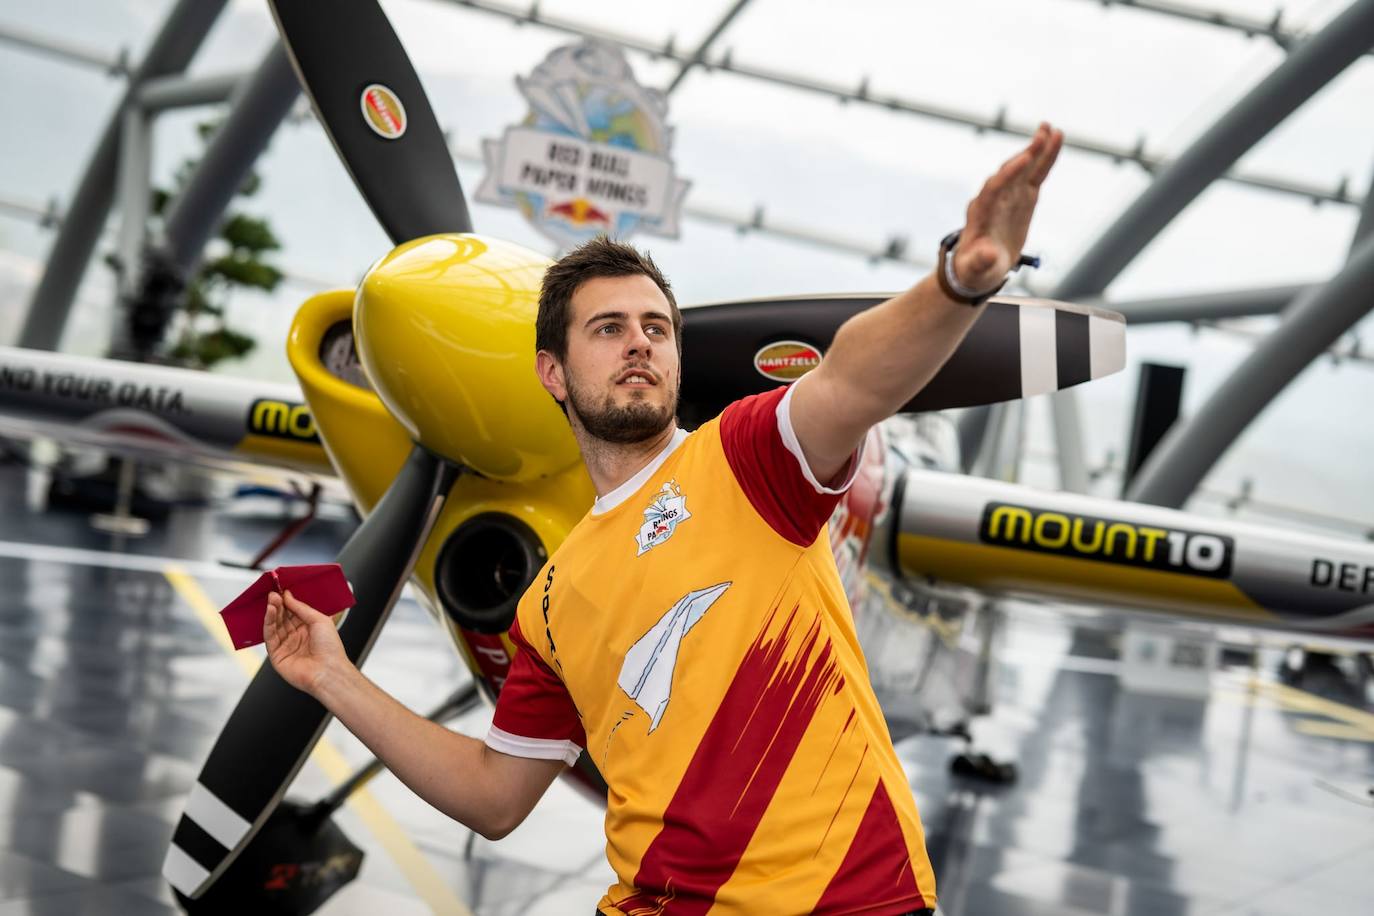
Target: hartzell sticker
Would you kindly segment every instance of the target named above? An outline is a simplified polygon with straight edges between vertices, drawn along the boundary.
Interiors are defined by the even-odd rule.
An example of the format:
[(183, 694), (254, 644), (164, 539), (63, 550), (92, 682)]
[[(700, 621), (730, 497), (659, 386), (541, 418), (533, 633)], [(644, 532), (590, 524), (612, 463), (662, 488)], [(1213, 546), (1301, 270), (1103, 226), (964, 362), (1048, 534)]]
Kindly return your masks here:
[(1018, 549), (1169, 572), (1223, 579), (1230, 577), (1234, 551), (1234, 540), (1226, 536), (1027, 507), (993, 501), (985, 506), (979, 529), (979, 539), (985, 543)]
[(769, 344), (760, 349), (754, 356), (754, 366), (762, 375), (773, 380), (789, 382), (799, 378), (820, 364), (822, 357), (821, 352), (815, 347), (801, 341), (787, 340)]
[(405, 109), (399, 98), (389, 87), (374, 83), (365, 87), (360, 96), (360, 109), (365, 122), (377, 135), (389, 140), (395, 140), (404, 135), (408, 124)]

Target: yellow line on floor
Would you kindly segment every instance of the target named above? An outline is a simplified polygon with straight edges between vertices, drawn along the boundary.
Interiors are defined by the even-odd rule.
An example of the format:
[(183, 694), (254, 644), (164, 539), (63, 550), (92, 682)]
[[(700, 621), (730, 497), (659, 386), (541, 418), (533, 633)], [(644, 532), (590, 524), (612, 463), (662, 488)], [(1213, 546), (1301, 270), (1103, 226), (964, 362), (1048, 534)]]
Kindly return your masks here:
[(1374, 734), (1361, 727), (1342, 722), (1315, 720), (1300, 720), (1293, 724), (1294, 729), (1299, 732), (1310, 736), (1346, 740), (1366, 742), (1374, 742)]
[[(347, 804), (359, 815), (426, 905), (435, 913), (457, 916), (473, 916), (471, 910), (462, 903), (405, 834), (401, 827), (365, 787), (351, 795)], [(227, 654), (234, 658), (251, 678), (264, 661), (261, 656), (235, 650), (215, 606), (194, 578), (174, 565), (164, 569), (165, 576), (181, 597), (190, 605), (199, 621)], [(336, 782), (340, 783), (353, 772), (340, 751), (323, 737), (312, 752), (312, 759)]]
[(1359, 729), (1374, 738), (1374, 714), (1288, 686), (1277, 683), (1260, 681), (1255, 685), (1258, 689), (1288, 708), (1321, 714)]

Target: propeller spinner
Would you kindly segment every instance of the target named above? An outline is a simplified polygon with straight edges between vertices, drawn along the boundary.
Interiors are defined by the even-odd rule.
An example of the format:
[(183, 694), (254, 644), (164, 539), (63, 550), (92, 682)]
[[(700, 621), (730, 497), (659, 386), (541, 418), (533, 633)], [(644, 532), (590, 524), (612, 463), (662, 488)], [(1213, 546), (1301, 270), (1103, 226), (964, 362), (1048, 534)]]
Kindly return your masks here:
[(354, 309), (354, 327), (360, 358), (379, 397), (417, 443), (488, 478), (523, 482), (549, 476), (580, 462), (576, 443), (557, 406), (538, 383), (534, 366), (534, 322), (539, 285), (549, 260), (512, 243), (470, 235), (440, 235), (401, 245), (370, 269), (359, 288)]

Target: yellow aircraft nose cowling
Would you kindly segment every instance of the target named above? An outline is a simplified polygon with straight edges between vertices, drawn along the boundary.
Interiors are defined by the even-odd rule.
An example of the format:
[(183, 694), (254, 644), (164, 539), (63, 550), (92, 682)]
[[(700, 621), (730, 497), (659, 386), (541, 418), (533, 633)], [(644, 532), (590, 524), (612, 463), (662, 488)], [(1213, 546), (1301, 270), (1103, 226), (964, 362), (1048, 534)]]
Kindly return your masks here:
[(538, 290), (549, 259), (513, 244), (468, 233), (425, 237), (399, 246), (370, 268), (359, 287), (354, 307), (354, 326), (360, 359), (382, 402), (422, 446), (491, 478), (525, 482), (554, 474), (579, 460), (576, 443), (562, 414), (535, 376), (534, 343)]

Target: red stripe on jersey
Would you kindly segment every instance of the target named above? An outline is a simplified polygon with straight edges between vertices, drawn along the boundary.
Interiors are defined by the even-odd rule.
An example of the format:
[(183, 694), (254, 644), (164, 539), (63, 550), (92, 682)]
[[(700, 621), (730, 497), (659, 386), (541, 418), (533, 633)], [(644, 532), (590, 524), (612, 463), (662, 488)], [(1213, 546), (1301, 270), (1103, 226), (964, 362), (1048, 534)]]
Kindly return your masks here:
[(562, 680), (527, 642), (516, 622), (510, 629), (509, 635), (517, 650), (505, 682), (498, 697), (492, 725), (510, 734), (528, 738), (552, 740), (571, 740), (585, 749), (587, 741), (579, 714)]
[(473, 659), (488, 683), (499, 693), (509, 673), (512, 658), (499, 634), (486, 634), (462, 628), (461, 635), (471, 653)]
[(800, 546), (810, 546), (833, 512), (840, 498), (838, 494), (819, 493), (804, 476), (798, 458), (786, 449), (778, 428), (777, 407), (788, 388), (782, 388), (744, 398), (729, 405), (721, 415), (719, 427), (723, 449), (732, 471), (755, 510), (779, 535)]
[(819, 705), (827, 694), (838, 693), (844, 683), (828, 640), (822, 644), (819, 619), (813, 622), (792, 658), (784, 658), (792, 641), (797, 612), (795, 606), (779, 634), (771, 640), (764, 638), (778, 610), (772, 613), (741, 663), (663, 816), (663, 827), (645, 851), (634, 883), (640, 892), (614, 903), (624, 913), (701, 914), (711, 907), (718, 889), (730, 877), (749, 843)]
[(916, 885), (905, 837), (883, 783), (879, 780), (867, 809), (842, 863), (813, 910), (817, 915), (861, 912), (868, 913), (903, 913), (928, 906)]

